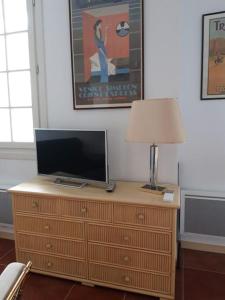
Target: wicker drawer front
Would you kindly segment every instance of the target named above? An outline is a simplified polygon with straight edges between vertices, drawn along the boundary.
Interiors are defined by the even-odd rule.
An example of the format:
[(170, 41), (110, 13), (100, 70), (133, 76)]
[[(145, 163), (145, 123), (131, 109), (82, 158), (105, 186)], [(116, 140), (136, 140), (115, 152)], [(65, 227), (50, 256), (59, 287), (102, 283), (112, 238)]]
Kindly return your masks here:
[(113, 226), (109, 226), (93, 224), (88, 224), (88, 240), (92, 242), (101, 242), (109, 244), (114, 244), (118, 245), (138, 248), (156, 251), (166, 253), (171, 253), (171, 233), (169, 232), (160, 233), (160, 232), (149, 231), (129, 229), (121, 228)]
[(27, 212), (36, 214), (48, 214), (55, 215), (57, 214), (57, 210), (58, 200), (52, 197), (48, 197), (39, 195), (25, 194), (17, 194), (13, 196), (14, 205), (16, 213), (17, 212)]
[(36, 235), (23, 234), (19, 233), (18, 235), (17, 233), (17, 245), (20, 250), (32, 250), (40, 252), (44, 252), (50, 254), (56, 254), (73, 257), (75, 258), (84, 259), (86, 258), (86, 248), (85, 243), (86, 242), (82, 241), (60, 240), (60, 239), (46, 237), (34, 236)]
[(114, 209), (114, 222), (120, 224), (124, 224), (137, 225), (155, 227), (171, 230), (173, 225), (173, 210), (171, 209), (165, 208), (149, 207), (145, 207), (121, 204), (115, 204)]
[(18, 257), (17, 258), (19, 262), (26, 263), (29, 261), (32, 261), (32, 268), (36, 270), (39, 270), (47, 272), (52, 273), (64, 274), (68, 276), (72, 276), (82, 278), (86, 278), (87, 276), (87, 266), (85, 262), (68, 259), (56, 257), (48, 255), (42, 255), (26, 252), (19, 251), (18, 253)]
[(163, 254), (150, 253), (142, 251), (133, 250), (120, 248), (116, 247), (101, 245), (90, 243), (88, 249), (88, 253), (89, 261), (107, 264), (111, 264), (119, 266), (125, 266), (129, 268), (134, 268), (142, 270), (164, 273), (169, 274), (171, 267), (171, 258), (169, 255)]
[(97, 220), (101, 221), (112, 222), (112, 204), (110, 203), (99, 202), (82, 200), (70, 199), (62, 199), (61, 202), (61, 215), (67, 217), (74, 217), (87, 219), (92, 220)]
[(20, 231), (32, 233), (38, 233), (47, 235), (51, 235), (64, 237), (68, 237), (76, 239), (84, 239), (84, 224), (81, 222), (74, 222), (57, 220), (53, 220), (45, 218), (31, 217), (17, 215), (15, 218), (16, 228), (16, 229), (19, 233)]
[(170, 277), (166, 275), (159, 275), (148, 273), (128, 270), (126, 269), (110, 267), (94, 264), (90, 264), (89, 275), (91, 280), (100, 281), (112, 284), (134, 288), (136, 288), (148, 291), (152, 291), (165, 294), (170, 294), (170, 287), (171, 283), (170, 281)]

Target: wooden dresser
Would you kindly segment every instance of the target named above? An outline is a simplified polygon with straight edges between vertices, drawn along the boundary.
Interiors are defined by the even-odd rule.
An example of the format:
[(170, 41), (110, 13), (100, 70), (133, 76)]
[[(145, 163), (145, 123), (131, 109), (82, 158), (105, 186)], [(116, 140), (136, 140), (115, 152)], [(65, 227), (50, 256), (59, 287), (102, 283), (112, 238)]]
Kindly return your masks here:
[(32, 272), (40, 273), (79, 281), (85, 284), (100, 285), (160, 297), (160, 299), (174, 299), (175, 289), (176, 235), (176, 223), (177, 209), (180, 205), (179, 190), (178, 186), (168, 186), (175, 191), (175, 198), (172, 203), (164, 202), (161, 196), (140, 191), (141, 183), (129, 182), (118, 182), (114, 193), (108, 193), (101, 189), (88, 186), (80, 189), (58, 186), (52, 183), (49, 178), (37, 178), (29, 182), (21, 184), (11, 189), (13, 196), (13, 206), (17, 260), (25, 263), (30, 259), (33, 264)]

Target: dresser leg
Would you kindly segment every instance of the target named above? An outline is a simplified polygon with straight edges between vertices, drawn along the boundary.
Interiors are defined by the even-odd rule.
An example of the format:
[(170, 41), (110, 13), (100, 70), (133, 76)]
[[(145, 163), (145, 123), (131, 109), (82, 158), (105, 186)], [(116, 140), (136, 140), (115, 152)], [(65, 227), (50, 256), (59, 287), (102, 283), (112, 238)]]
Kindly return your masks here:
[(91, 283), (85, 282), (81, 282), (82, 285), (90, 287), (95, 287), (95, 285)]

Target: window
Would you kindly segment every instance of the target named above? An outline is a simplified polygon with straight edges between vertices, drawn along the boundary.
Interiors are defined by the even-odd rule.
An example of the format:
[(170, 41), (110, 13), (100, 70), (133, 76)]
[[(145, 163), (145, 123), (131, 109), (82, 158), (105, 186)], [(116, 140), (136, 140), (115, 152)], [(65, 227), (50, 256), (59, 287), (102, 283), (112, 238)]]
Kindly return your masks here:
[(38, 118), (33, 113), (33, 108), (35, 100), (32, 96), (34, 93), (36, 81), (33, 77), (35, 73), (33, 69), (35, 65), (31, 60), (35, 53), (31, 54), (30, 48), (34, 52), (30, 37), (31, 36), (32, 22), (29, 22), (29, 28), (28, 25), (28, 15), (29, 7), (27, 7), (27, 3), (32, 1), (20, 0), (0, 0), (0, 143), (10, 144), (10, 145), (18, 143), (31, 143), (34, 141), (33, 132), (33, 127), (39, 125), (34, 121)]

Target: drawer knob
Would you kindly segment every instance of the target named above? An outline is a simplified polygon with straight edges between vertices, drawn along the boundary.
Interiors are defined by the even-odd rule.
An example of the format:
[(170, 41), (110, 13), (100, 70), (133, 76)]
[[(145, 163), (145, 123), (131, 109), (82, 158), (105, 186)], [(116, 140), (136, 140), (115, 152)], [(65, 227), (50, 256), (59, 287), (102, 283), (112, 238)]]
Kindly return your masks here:
[(123, 259), (124, 262), (127, 262), (131, 259), (127, 256), (124, 256)]
[(141, 219), (141, 221), (145, 219), (145, 215), (143, 214), (138, 214), (137, 216), (140, 221)]
[(129, 236), (124, 236), (123, 240), (124, 238), (124, 241), (129, 241)]
[(48, 268), (52, 267), (53, 264), (50, 262), (48, 262), (47, 265)]
[(39, 205), (37, 201), (32, 201), (32, 207), (34, 208), (38, 208)]
[(124, 281), (127, 283), (131, 282), (130, 281), (130, 277), (128, 276), (124, 276)]
[(50, 226), (49, 225), (45, 225), (44, 228), (45, 230), (49, 230), (50, 228)]
[(46, 248), (49, 249), (53, 248), (52, 247), (52, 245), (50, 244), (46, 244)]
[(81, 208), (81, 213), (87, 213), (87, 209), (88, 208), (85, 207)]

